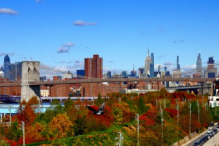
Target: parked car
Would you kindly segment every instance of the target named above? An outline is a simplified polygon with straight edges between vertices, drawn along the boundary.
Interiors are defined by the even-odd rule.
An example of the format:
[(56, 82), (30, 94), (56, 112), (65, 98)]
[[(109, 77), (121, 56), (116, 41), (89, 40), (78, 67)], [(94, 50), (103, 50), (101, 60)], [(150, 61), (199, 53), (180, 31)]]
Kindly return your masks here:
[(202, 138), (202, 139), (204, 142), (204, 143), (208, 141), (210, 138), (211, 137), (207, 135)]
[(213, 137), (213, 133), (212, 130), (208, 130), (206, 134), (207, 135), (211, 137)]
[(201, 146), (205, 143), (203, 139), (201, 139), (197, 141), (192, 145), (195, 146)]
[(217, 129), (213, 129), (213, 131), (215, 134), (219, 131)]

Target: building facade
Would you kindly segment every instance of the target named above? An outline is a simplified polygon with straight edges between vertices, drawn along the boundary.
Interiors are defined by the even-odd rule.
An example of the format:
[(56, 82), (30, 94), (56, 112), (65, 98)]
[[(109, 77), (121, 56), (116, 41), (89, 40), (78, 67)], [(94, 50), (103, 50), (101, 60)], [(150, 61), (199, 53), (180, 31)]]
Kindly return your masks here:
[(214, 57), (209, 57), (209, 59), (207, 63), (208, 63), (207, 69), (204, 71), (204, 77), (207, 78), (216, 78), (217, 74), (217, 68), (214, 67), (214, 62), (215, 62), (213, 58)]
[(84, 64), (85, 68), (85, 77), (90, 78), (102, 78), (103, 76), (103, 59), (98, 56), (100, 55), (93, 55), (93, 58), (85, 58), (85, 62), (84, 60), (85, 66)]
[(10, 59), (8, 55), (7, 54), (4, 58), (4, 77), (9, 79), (9, 71)]
[(148, 55), (145, 60), (145, 63), (144, 72), (142, 76), (142, 77), (147, 78), (151, 77), (150, 76), (150, 70), (151, 58), (149, 52), (149, 47), (148, 49)]
[(202, 63), (201, 54), (199, 53), (197, 58), (196, 65), (196, 74), (200, 74), (198, 75), (202, 76)]

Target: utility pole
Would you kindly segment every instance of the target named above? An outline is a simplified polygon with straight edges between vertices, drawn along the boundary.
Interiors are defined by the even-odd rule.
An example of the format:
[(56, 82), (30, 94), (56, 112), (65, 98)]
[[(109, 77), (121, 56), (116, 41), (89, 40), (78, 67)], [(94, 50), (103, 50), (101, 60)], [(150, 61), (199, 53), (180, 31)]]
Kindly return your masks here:
[(200, 124), (200, 114), (199, 107), (199, 103), (197, 99), (197, 101), (198, 113), (198, 121)]
[[(179, 106), (177, 101), (177, 126), (179, 126)], [(178, 141), (179, 134), (179, 130), (177, 130), (177, 139)]]
[(137, 146), (139, 146), (139, 127), (140, 129), (139, 124), (139, 116), (140, 115), (136, 114), (137, 124)]
[(166, 109), (166, 99), (164, 99), (164, 109)]
[(25, 123), (26, 122), (22, 121), (22, 125), (23, 137), (23, 146), (25, 146)]
[(10, 127), (11, 125), (11, 106), (9, 106), (10, 118)]
[(164, 142), (163, 137), (163, 112), (162, 108), (160, 109), (161, 115), (161, 123), (162, 135), (162, 146), (163, 146), (163, 140)]
[(190, 112), (189, 125), (189, 138), (191, 134), (191, 103), (189, 103)]
[(118, 138), (119, 140), (120, 141), (115, 144), (121, 146), (123, 145), (123, 138), (124, 140), (122, 132), (118, 132), (119, 136), (119, 137), (114, 138), (117, 140)]
[(215, 110), (215, 117), (217, 114), (217, 108), (216, 104), (217, 104), (215, 100), (215, 108), (214, 106)]

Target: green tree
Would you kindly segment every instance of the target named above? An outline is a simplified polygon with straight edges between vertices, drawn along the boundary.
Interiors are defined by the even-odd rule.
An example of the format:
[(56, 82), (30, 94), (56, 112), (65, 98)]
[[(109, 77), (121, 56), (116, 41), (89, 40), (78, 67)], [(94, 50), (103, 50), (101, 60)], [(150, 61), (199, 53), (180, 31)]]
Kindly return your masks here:
[(122, 124), (123, 120), (123, 114), (122, 109), (121, 109), (117, 107), (116, 106), (113, 110), (113, 114), (115, 121), (114, 119), (114, 124), (117, 125), (118, 125)]
[(138, 113), (141, 114), (145, 113), (148, 109), (145, 105), (144, 101), (142, 97), (140, 97), (137, 104), (138, 106)]

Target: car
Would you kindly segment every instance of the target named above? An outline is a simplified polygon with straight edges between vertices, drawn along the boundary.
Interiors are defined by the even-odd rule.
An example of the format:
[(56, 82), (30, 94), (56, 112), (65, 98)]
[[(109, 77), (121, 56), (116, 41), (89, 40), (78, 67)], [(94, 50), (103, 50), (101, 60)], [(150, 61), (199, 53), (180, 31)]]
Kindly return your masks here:
[(219, 131), (217, 129), (213, 129), (213, 131), (215, 134)]
[(211, 137), (213, 137), (213, 133), (212, 130), (208, 130), (206, 134), (207, 135)]
[(205, 143), (203, 139), (201, 139), (197, 141), (192, 145), (195, 146), (201, 146)]
[(204, 143), (208, 141), (210, 138), (211, 137), (207, 135), (202, 138), (202, 139), (204, 142)]

